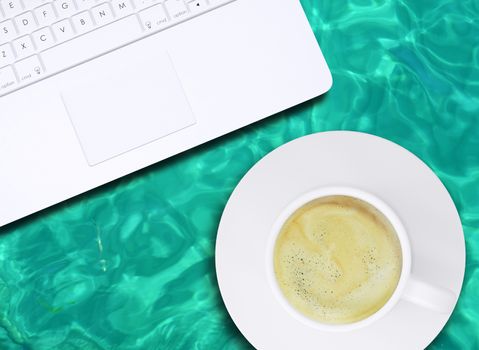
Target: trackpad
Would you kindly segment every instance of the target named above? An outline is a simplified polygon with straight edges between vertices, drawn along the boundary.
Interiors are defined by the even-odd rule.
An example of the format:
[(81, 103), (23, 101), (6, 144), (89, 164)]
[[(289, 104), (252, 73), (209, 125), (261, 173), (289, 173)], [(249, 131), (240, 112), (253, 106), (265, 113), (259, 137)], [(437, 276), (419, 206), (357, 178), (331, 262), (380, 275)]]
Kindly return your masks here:
[(85, 65), (85, 69), (75, 76), (75, 82), (62, 89), (62, 98), (89, 164), (94, 165), (175, 132), (195, 123), (195, 119), (169, 56), (165, 51), (145, 56), (137, 55), (132, 63), (131, 57), (121, 57), (121, 52), (112, 53)]

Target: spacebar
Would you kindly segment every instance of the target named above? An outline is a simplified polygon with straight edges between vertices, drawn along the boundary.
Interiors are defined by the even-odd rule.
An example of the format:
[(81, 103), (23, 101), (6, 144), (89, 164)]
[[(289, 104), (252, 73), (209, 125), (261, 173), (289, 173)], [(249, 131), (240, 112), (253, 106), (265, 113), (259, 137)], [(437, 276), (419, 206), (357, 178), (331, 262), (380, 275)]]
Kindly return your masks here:
[(47, 74), (55, 73), (72, 67), (111, 51), (140, 38), (143, 33), (139, 22), (135, 14), (120, 20), (109, 24), (66, 42), (43, 52), (40, 55), (43, 61)]

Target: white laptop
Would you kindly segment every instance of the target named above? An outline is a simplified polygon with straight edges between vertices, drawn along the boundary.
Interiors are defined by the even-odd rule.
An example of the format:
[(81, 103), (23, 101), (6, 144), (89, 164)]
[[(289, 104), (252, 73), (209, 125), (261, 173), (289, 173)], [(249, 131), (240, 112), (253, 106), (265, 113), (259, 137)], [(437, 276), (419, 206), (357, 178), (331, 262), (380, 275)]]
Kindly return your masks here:
[(0, 226), (4, 225), (144, 167), (324, 93), (331, 87), (332, 79), (319, 47), (298, 0), (0, 0)]

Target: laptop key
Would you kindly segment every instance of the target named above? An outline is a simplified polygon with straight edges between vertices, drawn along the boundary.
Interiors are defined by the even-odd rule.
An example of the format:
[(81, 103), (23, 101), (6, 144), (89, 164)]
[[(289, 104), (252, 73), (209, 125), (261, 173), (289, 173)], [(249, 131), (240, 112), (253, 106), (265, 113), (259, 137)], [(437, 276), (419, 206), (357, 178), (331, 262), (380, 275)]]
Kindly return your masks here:
[(98, 2), (95, 0), (77, 0), (76, 3), (78, 6), (78, 8), (80, 11), (89, 9), (96, 5)]
[(1, 69), (0, 70), (0, 93), (6, 93), (11, 90), (12, 90), (16, 87), (17, 83), (17, 81), (14, 73), (12, 67), (8, 66)]
[(74, 35), (73, 27), (68, 19), (61, 21), (52, 25), (52, 28), (57, 41), (62, 42), (67, 40), (73, 37)]
[(20, 35), (29, 33), (36, 29), (36, 25), (35, 20), (32, 13), (31, 12), (27, 12), (22, 14), (15, 18), (15, 24), (19, 31)]
[(3, 43), (7, 42), (11, 40), (16, 37), (17, 33), (12, 21), (10, 20), (9, 20), (2, 23), (0, 23), (0, 44)]
[(78, 34), (86, 33), (87, 32), (93, 29), (94, 29), (94, 25), (90, 15), (88, 11), (86, 11), (72, 17), (72, 20), (74, 24), (74, 26)]
[(104, 4), (98, 6), (92, 9), (91, 11), (93, 15), (96, 24), (100, 26), (108, 23), (114, 20), (114, 15), (109, 4), (108, 3), (104, 3)]
[(48, 3), (44, 5), (35, 9), (34, 12), (36, 18), (38, 22), (39, 26), (44, 26), (49, 25), (55, 21), (57, 20), (53, 7), (51, 3)]
[(111, 4), (117, 17), (120, 18), (124, 17), (132, 13), (133, 11), (133, 6), (130, 1), (131, 0), (114, 0), (110, 2), (112, 3)]
[(153, 31), (162, 28), (168, 24), (168, 19), (165, 11), (164, 10), (161, 4), (149, 8), (139, 13), (141, 22), (144, 27), (145, 31)]
[(1, 3), (4, 13), (7, 18), (16, 16), (17, 15), (23, 11), (23, 8), (20, 0), (2, 0)]
[(27, 7), (31, 9), (34, 8), (44, 5), (46, 3), (51, 2), (51, 0), (24, 0), (26, 3)]
[(196, 13), (201, 12), (207, 8), (207, 5), (205, 0), (193, 0), (195, 1), (190, 1), (188, 2), (188, 6), (191, 12), (192, 13)]
[(45, 73), (41, 64), (37, 56), (32, 56), (24, 60), (20, 61), (15, 64), (15, 68), (17, 72), (19, 79), (21, 83), (25, 83), (33, 81), (42, 78)]
[(54, 45), (55, 44), (55, 40), (49, 27), (45, 27), (37, 31), (32, 34), (33, 40), (38, 50), (43, 50), (48, 48)]
[(28, 56), (33, 54), (35, 50), (34, 49), (33, 44), (29, 36), (24, 36), (12, 42), (13, 46), (18, 58), (21, 59)]
[(166, 0), (165, 2), (165, 6), (169, 14), (171, 19), (178, 19), (178, 20), (188, 15), (188, 9), (185, 4), (183, 0)]
[(74, 14), (76, 10), (74, 5), (73, 0), (55, 0), (54, 3), (55, 8), (57, 13), (60, 17), (68, 17)]
[(8, 44), (3, 44), (5, 45), (0, 45), (0, 67), (8, 65), (14, 62), (15, 58), (14, 57), (13, 50), (12, 50), (10, 45)]
[(160, 0), (133, 0), (135, 8), (138, 10), (144, 9), (146, 8), (154, 5), (160, 3)]

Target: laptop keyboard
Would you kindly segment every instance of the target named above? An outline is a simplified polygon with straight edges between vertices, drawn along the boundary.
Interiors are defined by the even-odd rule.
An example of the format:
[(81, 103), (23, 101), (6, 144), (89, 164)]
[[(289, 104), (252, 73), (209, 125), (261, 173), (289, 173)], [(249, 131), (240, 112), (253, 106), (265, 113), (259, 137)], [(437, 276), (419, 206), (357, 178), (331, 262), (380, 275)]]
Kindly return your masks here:
[(75, 66), (118, 48), (207, 12), (233, 0), (54, 0), (0, 0), (0, 96), (4, 95), (42, 79)]

